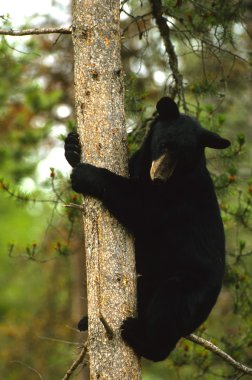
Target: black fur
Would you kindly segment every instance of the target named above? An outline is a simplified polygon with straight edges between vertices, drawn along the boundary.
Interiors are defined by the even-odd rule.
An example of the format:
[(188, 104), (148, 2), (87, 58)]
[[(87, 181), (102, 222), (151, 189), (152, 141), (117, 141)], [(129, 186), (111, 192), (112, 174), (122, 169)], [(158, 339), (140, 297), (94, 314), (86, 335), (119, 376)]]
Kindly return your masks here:
[[(72, 134), (65, 140), (66, 158), (74, 167), (71, 177), (73, 189), (77, 192), (94, 196), (100, 199), (108, 210), (126, 227), (133, 233), (135, 239), (136, 263), (138, 278), (138, 318), (127, 318), (122, 325), (122, 338), (141, 356), (156, 361), (165, 359), (181, 337), (191, 333), (205, 321), (215, 303), (221, 288), (225, 262), (224, 252), (225, 248), (223, 227), (213, 184), (206, 166), (204, 148), (209, 147), (222, 150), (230, 145), (229, 141), (213, 133), (202, 128), (196, 120), (179, 112), (176, 104), (169, 98), (162, 98), (157, 105), (158, 115), (152, 124), (150, 130), (141, 147), (130, 160), (130, 179), (121, 177), (105, 169), (95, 167), (89, 164), (80, 163), (80, 152), (77, 136)], [(84, 326), (88, 327), (86, 318)]]

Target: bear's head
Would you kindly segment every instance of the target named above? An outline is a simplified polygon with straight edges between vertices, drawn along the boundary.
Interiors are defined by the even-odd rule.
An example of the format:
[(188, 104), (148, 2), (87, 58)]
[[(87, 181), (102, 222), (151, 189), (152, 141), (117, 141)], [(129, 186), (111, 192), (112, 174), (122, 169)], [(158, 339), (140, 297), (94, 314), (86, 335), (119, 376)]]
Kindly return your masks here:
[(156, 104), (158, 115), (151, 127), (148, 138), (149, 142), (149, 152), (151, 156), (150, 175), (152, 180), (159, 180), (166, 181), (172, 176), (176, 174), (180, 175), (194, 169), (198, 165), (205, 161), (204, 154), (204, 148), (208, 147), (216, 149), (222, 149), (226, 148), (231, 144), (228, 140), (221, 137), (217, 134), (203, 128), (196, 119), (187, 115), (180, 113), (177, 105), (170, 97), (164, 97)]

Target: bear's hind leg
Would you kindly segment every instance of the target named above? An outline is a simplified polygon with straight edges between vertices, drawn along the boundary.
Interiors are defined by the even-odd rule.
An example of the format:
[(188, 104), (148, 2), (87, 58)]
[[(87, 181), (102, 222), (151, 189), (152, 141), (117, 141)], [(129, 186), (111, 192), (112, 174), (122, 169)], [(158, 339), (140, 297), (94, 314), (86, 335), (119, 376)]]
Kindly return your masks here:
[(142, 292), (139, 296), (146, 301), (138, 304), (138, 318), (128, 318), (123, 322), (122, 329), (122, 336), (129, 346), (131, 346), (138, 355), (154, 361), (160, 361), (165, 359), (175, 347), (179, 339), (183, 336), (184, 328), (184, 320), (189, 316), (185, 307), (187, 295), (185, 290), (181, 288), (180, 280), (173, 278), (158, 284), (158, 288), (151, 295), (149, 291), (145, 293), (144, 285), (140, 288)]
[(127, 318), (123, 323), (121, 328), (122, 330), (121, 335), (125, 342), (131, 347), (132, 347), (136, 354), (150, 360), (155, 361), (159, 361), (164, 360), (175, 347), (178, 340), (178, 337), (175, 338), (173, 334), (163, 330), (162, 326), (147, 327), (145, 323), (141, 320), (136, 318)]

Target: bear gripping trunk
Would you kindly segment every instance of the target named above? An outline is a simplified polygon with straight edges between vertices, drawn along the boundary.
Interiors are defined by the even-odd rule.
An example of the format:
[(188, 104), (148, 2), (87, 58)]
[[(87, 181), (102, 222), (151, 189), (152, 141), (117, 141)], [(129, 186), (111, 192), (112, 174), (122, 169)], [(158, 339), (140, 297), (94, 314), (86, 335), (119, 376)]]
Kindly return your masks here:
[[(72, 31), (74, 51), (74, 68), (75, 102), (78, 132), (81, 140), (83, 161), (97, 166), (104, 167), (121, 175), (127, 176), (127, 144), (123, 104), (124, 100), (123, 75), (120, 53), (120, 27), (119, 20), (120, 0), (73, 0), (73, 20)], [(120, 336), (120, 327), (123, 320), (128, 316), (134, 315), (136, 307), (136, 285), (133, 242), (131, 237), (123, 228), (102, 206), (100, 202), (90, 197), (84, 197), (84, 225), (87, 277), (89, 329), (89, 341), (88, 345), (91, 379), (140, 379), (139, 361), (130, 348), (125, 345)]]

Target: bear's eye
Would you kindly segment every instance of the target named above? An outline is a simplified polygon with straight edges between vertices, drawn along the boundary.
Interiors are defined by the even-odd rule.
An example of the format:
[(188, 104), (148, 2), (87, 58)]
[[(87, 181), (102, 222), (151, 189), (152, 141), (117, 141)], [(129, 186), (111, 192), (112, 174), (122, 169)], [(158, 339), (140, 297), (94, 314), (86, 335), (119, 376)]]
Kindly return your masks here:
[(161, 142), (160, 144), (160, 148), (163, 149), (167, 147), (167, 146), (166, 142)]

